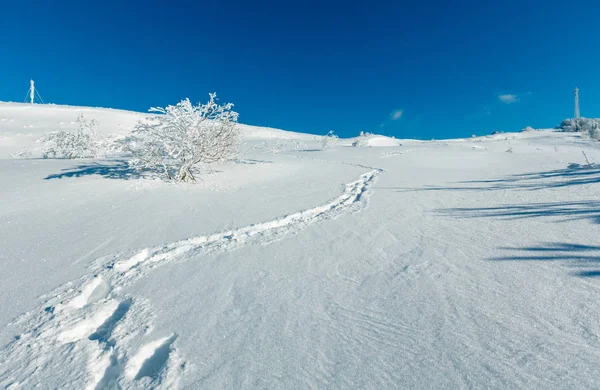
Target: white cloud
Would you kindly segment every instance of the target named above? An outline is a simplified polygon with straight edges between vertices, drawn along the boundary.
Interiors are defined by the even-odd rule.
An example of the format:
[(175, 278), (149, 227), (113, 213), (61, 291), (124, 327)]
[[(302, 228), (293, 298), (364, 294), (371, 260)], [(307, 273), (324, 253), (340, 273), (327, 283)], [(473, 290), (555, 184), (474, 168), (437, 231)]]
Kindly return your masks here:
[(403, 114), (403, 110), (401, 109), (395, 109), (390, 115), (392, 120), (397, 120), (401, 118)]
[(498, 99), (504, 103), (507, 104), (515, 103), (519, 100), (517, 95), (515, 94), (501, 94), (503, 95), (498, 95)]

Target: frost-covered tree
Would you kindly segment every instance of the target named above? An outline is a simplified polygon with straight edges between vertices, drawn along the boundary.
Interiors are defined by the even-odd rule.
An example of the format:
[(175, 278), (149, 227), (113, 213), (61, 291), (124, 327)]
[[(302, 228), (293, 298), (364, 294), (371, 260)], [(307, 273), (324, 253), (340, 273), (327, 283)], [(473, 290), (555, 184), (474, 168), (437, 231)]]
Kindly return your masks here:
[(96, 157), (99, 155), (101, 139), (96, 130), (98, 123), (95, 119), (87, 120), (82, 114), (77, 118), (78, 128), (73, 131), (58, 131), (45, 134), (38, 140), (42, 145), (42, 158), (64, 158), (71, 159)]
[(143, 121), (138, 122), (131, 135), (126, 141), (128, 150), (133, 153), (132, 165), (142, 168), (158, 168), (162, 170), (167, 178), (182, 181), (196, 181), (191, 169), (198, 164), (206, 164), (235, 159), (238, 153), (239, 139), (239, 132), (237, 126), (238, 113), (232, 110), (233, 104), (229, 103), (221, 105), (217, 104), (216, 94), (211, 92), (209, 101), (205, 104), (193, 105), (188, 98), (175, 105), (170, 105), (165, 108), (150, 108), (150, 112), (157, 114)]

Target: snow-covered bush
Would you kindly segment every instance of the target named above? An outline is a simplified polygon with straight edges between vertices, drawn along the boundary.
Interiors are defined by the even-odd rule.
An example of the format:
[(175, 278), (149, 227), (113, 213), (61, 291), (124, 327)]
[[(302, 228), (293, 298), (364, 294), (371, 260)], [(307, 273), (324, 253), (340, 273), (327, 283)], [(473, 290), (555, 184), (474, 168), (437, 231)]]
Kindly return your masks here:
[(527, 126), (520, 131), (521, 132), (526, 132), (535, 131), (535, 129), (534, 128), (530, 126)]
[(360, 137), (358, 138), (352, 142), (352, 146), (355, 147), (368, 147), (368, 141), (366, 137)]
[(590, 132), (594, 126), (600, 127), (600, 118), (579, 118), (578, 120), (572, 119), (566, 119), (561, 122), (557, 127), (557, 129), (567, 132)]
[(279, 136), (271, 140), (265, 141), (260, 147), (266, 150), (274, 155), (277, 155), (281, 153), (286, 150), (297, 150), (301, 149), (302, 145), (298, 140), (292, 139), (287, 139)]
[(95, 119), (89, 121), (81, 114), (77, 119), (78, 129), (73, 131), (58, 131), (45, 134), (38, 140), (42, 145), (42, 158), (65, 158), (69, 159), (98, 157), (100, 149), (100, 145), (101, 139), (96, 130), (98, 123)]
[(357, 147), (366, 147), (371, 146), (368, 144), (368, 140), (371, 135), (371, 133), (362, 131), (360, 131), (359, 136), (352, 142), (352, 146)]
[(134, 166), (140, 168), (162, 169), (167, 178), (182, 181), (196, 181), (191, 169), (198, 164), (209, 164), (221, 161), (232, 160), (237, 157), (239, 142), (239, 132), (237, 126), (238, 113), (232, 110), (233, 104), (229, 103), (221, 105), (217, 104), (216, 94), (211, 92), (209, 101), (205, 104), (193, 105), (188, 98), (179, 103), (162, 108), (152, 108), (148, 111), (158, 114), (138, 123), (134, 129), (131, 136), (126, 140), (128, 150), (133, 153), (133, 159), (129, 162)]
[(10, 153), (11, 158), (17, 159), (28, 158), (32, 156), (32, 152), (30, 147), (27, 147), (16, 153)]
[(321, 138), (321, 145), (323, 149), (327, 149), (334, 145), (337, 140), (339, 137), (335, 134), (333, 130), (330, 130), (326, 135)]
[(594, 124), (592, 128), (589, 131), (589, 137), (595, 140), (600, 141), (600, 126), (599, 126), (596, 124)]

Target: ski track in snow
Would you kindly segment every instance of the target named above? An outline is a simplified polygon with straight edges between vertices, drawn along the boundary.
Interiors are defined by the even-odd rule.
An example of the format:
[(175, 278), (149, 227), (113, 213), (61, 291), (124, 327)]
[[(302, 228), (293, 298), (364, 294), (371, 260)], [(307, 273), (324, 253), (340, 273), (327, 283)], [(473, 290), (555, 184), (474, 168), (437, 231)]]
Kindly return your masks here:
[(323, 205), (264, 222), (208, 235), (199, 236), (151, 248), (145, 248), (127, 256), (117, 255), (104, 257), (95, 261), (90, 275), (64, 285), (42, 297), (44, 304), (37, 310), (22, 315), (11, 325), (23, 327), (24, 331), (0, 351), (0, 385), (5, 389), (34, 387), (39, 384), (51, 388), (95, 389), (114, 388), (176, 388), (185, 369), (185, 363), (175, 345), (177, 334), (152, 334), (152, 320), (154, 315), (147, 301), (127, 296), (122, 289), (161, 265), (188, 259), (195, 255), (229, 251), (245, 245), (267, 244), (314, 223), (365, 207), (370, 184), (383, 170), (372, 168), (356, 181), (346, 184), (344, 192), (338, 197)]

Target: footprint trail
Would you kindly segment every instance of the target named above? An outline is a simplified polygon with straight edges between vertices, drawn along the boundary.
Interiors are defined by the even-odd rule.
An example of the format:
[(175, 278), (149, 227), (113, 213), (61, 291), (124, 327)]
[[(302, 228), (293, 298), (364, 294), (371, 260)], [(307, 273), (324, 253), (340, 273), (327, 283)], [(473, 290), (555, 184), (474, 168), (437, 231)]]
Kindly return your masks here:
[(39, 309), (19, 316), (11, 325), (23, 329), (22, 333), (0, 351), (0, 386), (4, 388), (31, 388), (41, 384), (45, 387), (70, 389), (141, 388), (167, 389), (177, 388), (185, 369), (185, 363), (176, 346), (177, 334), (157, 335), (152, 333), (153, 312), (150, 305), (142, 299), (128, 296), (122, 292), (124, 288), (161, 265), (187, 260), (198, 255), (228, 251), (247, 245), (265, 245), (317, 222), (360, 210), (366, 205), (370, 185), (382, 171), (375, 169), (360, 176), (356, 181), (346, 184), (342, 194), (326, 204), (271, 220), (230, 230), (194, 237), (155, 247), (142, 249), (133, 254), (105, 257), (94, 262), (90, 275), (64, 285), (44, 296), (45, 302)]

